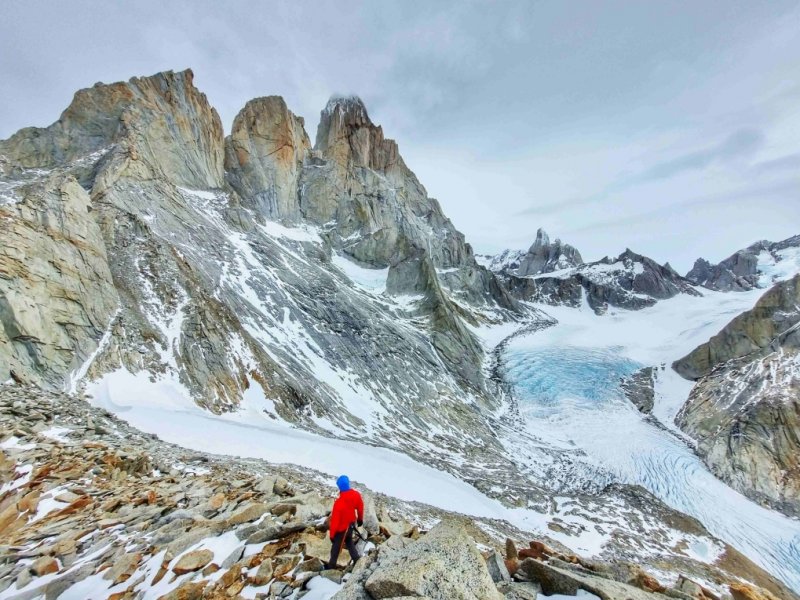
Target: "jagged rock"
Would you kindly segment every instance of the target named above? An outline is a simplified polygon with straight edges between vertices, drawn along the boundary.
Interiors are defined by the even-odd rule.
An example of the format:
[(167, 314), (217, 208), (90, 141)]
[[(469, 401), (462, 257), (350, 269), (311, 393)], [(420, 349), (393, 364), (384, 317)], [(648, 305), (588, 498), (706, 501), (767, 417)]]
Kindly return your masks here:
[(759, 299), (754, 308), (736, 317), (717, 334), (686, 356), (674, 362), (672, 367), (684, 377), (690, 379), (698, 379), (709, 373), (717, 366), (727, 361), (742, 357), (770, 346), (778, 335), (788, 331), (800, 321), (800, 311), (796, 307), (800, 297), (800, 276), (796, 276), (790, 280), (776, 284)]
[(206, 580), (198, 582), (187, 582), (182, 584), (176, 589), (158, 598), (158, 600), (202, 600), (203, 592), (207, 584)]
[(458, 525), (444, 522), (435, 527), (425, 536), (401, 550), (388, 556), (367, 579), (364, 587), (375, 598), (388, 598), (406, 595), (419, 596), (428, 596), (434, 599), (503, 598), (496, 590), (483, 559), (471, 540)]
[(494, 275), (476, 263), (472, 250), (442, 211), (437, 201), (428, 197), (424, 188), (405, 164), (394, 141), (385, 138), (381, 127), (372, 123), (361, 100), (355, 97), (332, 99), (322, 112), (312, 159), (306, 162), (301, 179), (301, 209), (308, 220), (321, 225), (331, 223), (334, 228), (327, 234), (334, 248), (344, 247), (348, 256), (363, 264), (384, 267), (407, 257), (408, 243), (413, 248), (425, 248), (435, 269), (463, 271), (461, 282), (471, 284), (472, 289), (460, 288), (459, 293), (513, 310), (518, 310), (517, 306), (494, 281)]
[(142, 560), (142, 553), (127, 553), (116, 560), (112, 566), (104, 575), (104, 579), (111, 580), (113, 585), (117, 585), (122, 582), (127, 581), (135, 572)]
[(229, 569), (242, 558), (246, 545), (242, 544), (243, 545), (239, 546), (226, 557), (220, 565), (222, 569)]
[(499, 583), (497, 587), (499, 592), (508, 600), (537, 600), (541, 591), (541, 587), (537, 584), (529, 582), (518, 582), (507, 582)]
[(48, 556), (43, 556), (34, 561), (30, 568), (31, 572), (38, 576), (46, 575), (51, 573), (55, 573), (59, 571), (59, 565), (57, 560)]
[(736, 583), (732, 583), (729, 587), (733, 600), (779, 600), (773, 594), (765, 590), (756, 588), (745, 583), (738, 582)]
[(221, 493), (217, 493), (209, 499), (209, 507), (213, 510), (220, 510), (224, 505), (226, 500), (225, 495)]
[(506, 558), (510, 560), (517, 559), (518, 557), (518, 552), (514, 541), (509, 538), (507, 538), (505, 542)]
[(201, 549), (189, 552), (179, 558), (176, 564), (173, 566), (172, 571), (177, 575), (182, 575), (191, 572), (200, 570), (210, 563), (214, 556), (213, 551), (206, 549)]
[(537, 230), (536, 239), (525, 255), (520, 258), (518, 266), (514, 269), (512, 265), (508, 265), (519, 277), (526, 277), (573, 267), (583, 264), (583, 260), (577, 249), (572, 246), (563, 243), (558, 238), (552, 244), (549, 237), (545, 231), (541, 228)]
[[(796, 366), (800, 350), (800, 275), (777, 284), (762, 296), (753, 309), (738, 316), (707, 342), (672, 366), (682, 375), (699, 379), (675, 421), (687, 433), (698, 441), (698, 452), (715, 474), (751, 498), (792, 515), (800, 514), (800, 399), (800, 378)], [(766, 380), (763, 373), (771, 373)]]
[(73, 177), (54, 175), (39, 184), (24, 188), (22, 201), (14, 204), (0, 204), (0, 217), (4, 222), (4, 242), (0, 250), (0, 378), (12, 371), (27, 382), (62, 386), (68, 374), (79, 367), (95, 350), (119, 302), (107, 261), (106, 249), (100, 228), (90, 212), (91, 202), (89, 196)]
[(272, 579), (273, 575), (273, 567), (271, 559), (265, 559), (259, 566), (253, 579), (253, 583), (257, 586), (264, 585)]
[(227, 522), (231, 525), (237, 525), (257, 520), (257, 519), (270, 510), (270, 506), (262, 503), (253, 503), (240, 510), (227, 519)]
[(689, 597), (698, 600), (719, 600), (718, 596), (694, 581), (682, 575), (680, 575), (673, 589), (674, 589), (685, 594)]

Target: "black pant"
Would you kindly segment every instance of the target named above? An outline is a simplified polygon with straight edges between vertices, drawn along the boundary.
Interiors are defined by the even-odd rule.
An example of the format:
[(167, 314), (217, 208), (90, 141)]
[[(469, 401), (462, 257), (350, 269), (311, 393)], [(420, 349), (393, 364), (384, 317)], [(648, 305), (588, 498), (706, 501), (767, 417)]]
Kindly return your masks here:
[(346, 531), (336, 533), (333, 538), (330, 559), (326, 566), (330, 569), (335, 569), (337, 564), (338, 558), (343, 545), (345, 545), (353, 562), (357, 561), (360, 557), (353, 539), (353, 524)]

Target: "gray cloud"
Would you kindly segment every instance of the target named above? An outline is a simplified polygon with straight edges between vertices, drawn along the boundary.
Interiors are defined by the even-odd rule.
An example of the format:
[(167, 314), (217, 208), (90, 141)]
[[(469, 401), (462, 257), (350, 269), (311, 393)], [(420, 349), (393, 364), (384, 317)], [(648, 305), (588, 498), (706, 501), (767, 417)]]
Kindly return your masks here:
[(788, 170), (800, 172), (800, 153), (793, 154), (782, 156), (778, 158), (765, 161), (753, 165), (752, 169), (757, 172), (775, 172)]
[[(735, 197), (737, 190), (792, 176), (798, 150), (800, 87), (795, 83), (800, 43), (800, 10), (795, 0), (682, 4), (629, 2), (585, 3), (578, 14), (570, 3), (468, 1), (448, 5), (420, 0), (388, 0), (384, 2), (244, 1), (224, 4), (210, 0), (141, 0), (135, 3), (45, 0), (4, 4), (0, 36), (0, 138), (28, 125), (46, 125), (56, 120), (78, 88), (168, 69), (194, 68), (196, 82), (219, 111), (226, 129), (247, 99), (270, 94), (282, 94), (293, 111), (305, 118), (312, 140), (320, 109), (332, 93), (357, 93), (366, 101), (370, 114), (398, 144), (409, 165), (478, 250), (499, 249), (508, 244), (529, 245), (539, 225), (558, 235), (573, 230), (574, 242), (586, 255), (611, 253), (621, 235), (640, 235), (611, 226), (641, 212), (643, 204), (653, 211), (693, 198), (729, 193), (729, 203), (705, 204), (696, 231), (682, 220), (679, 226), (701, 238), (711, 225), (736, 229), (741, 211), (748, 211), (749, 227), (766, 238), (789, 227), (800, 231), (800, 211), (782, 213), (781, 223), (752, 211), (753, 197)], [(657, 229), (642, 237), (641, 251), (683, 257), (688, 242)], [(796, 194), (773, 199), (773, 209), (797, 204)], [(694, 239), (713, 246), (731, 243), (731, 238)]]
[(631, 184), (673, 177), (686, 171), (699, 170), (704, 169), (720, 161), (725, 162), (733, 159), (752, 156), (764, 143), (764, 135), (759, 131), (748, 129), (743, 129), (733, 133), (720, 143), (714, 146), (697, 152), (693, 152), (655, 165), (626, 183)]

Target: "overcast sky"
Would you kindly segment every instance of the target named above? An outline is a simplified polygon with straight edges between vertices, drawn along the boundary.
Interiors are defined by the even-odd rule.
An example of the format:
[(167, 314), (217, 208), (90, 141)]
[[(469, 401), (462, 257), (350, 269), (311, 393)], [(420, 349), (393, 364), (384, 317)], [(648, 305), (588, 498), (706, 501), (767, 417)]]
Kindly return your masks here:
[(757, 239), (781, 239), (800, 232), (800, 1), (580, 2), (230, 2), (209, 1), (65, 2), (3, 2), (0, 28), (0, 139), (27, 125), (44, 126), (56, 120), (78, 88), (173, 69), (193, 68), (196, 84), (218, 110), (227, 129), (248, 98), (273, 94), (283, 95), (294, 112), (305, 117), (312, 140), (322, 107), (332, 93), (361, 95), (374, 122), (398, 142), (405, 160), (479, 253), (531, 245), (538, 226), (578, 247), (586, 260), (616, 254), (628, 247), (685, 271), (699, 254), (716, 261)]

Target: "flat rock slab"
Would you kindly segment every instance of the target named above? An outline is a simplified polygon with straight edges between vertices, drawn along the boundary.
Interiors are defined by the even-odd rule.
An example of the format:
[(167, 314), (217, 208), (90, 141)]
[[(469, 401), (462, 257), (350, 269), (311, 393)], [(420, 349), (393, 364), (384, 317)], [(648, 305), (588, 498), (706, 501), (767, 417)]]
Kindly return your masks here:
[(529, 557), (520, 563), (519, 568), (530, 580), (540, 584), (545, 595), (561, 594), (575, 596), (580, 589), (594, 594), (603, 600), (654, 600), (667, 598), (664, 595), (645, 591), (636, 587), (612, 580), (556, 567)]

